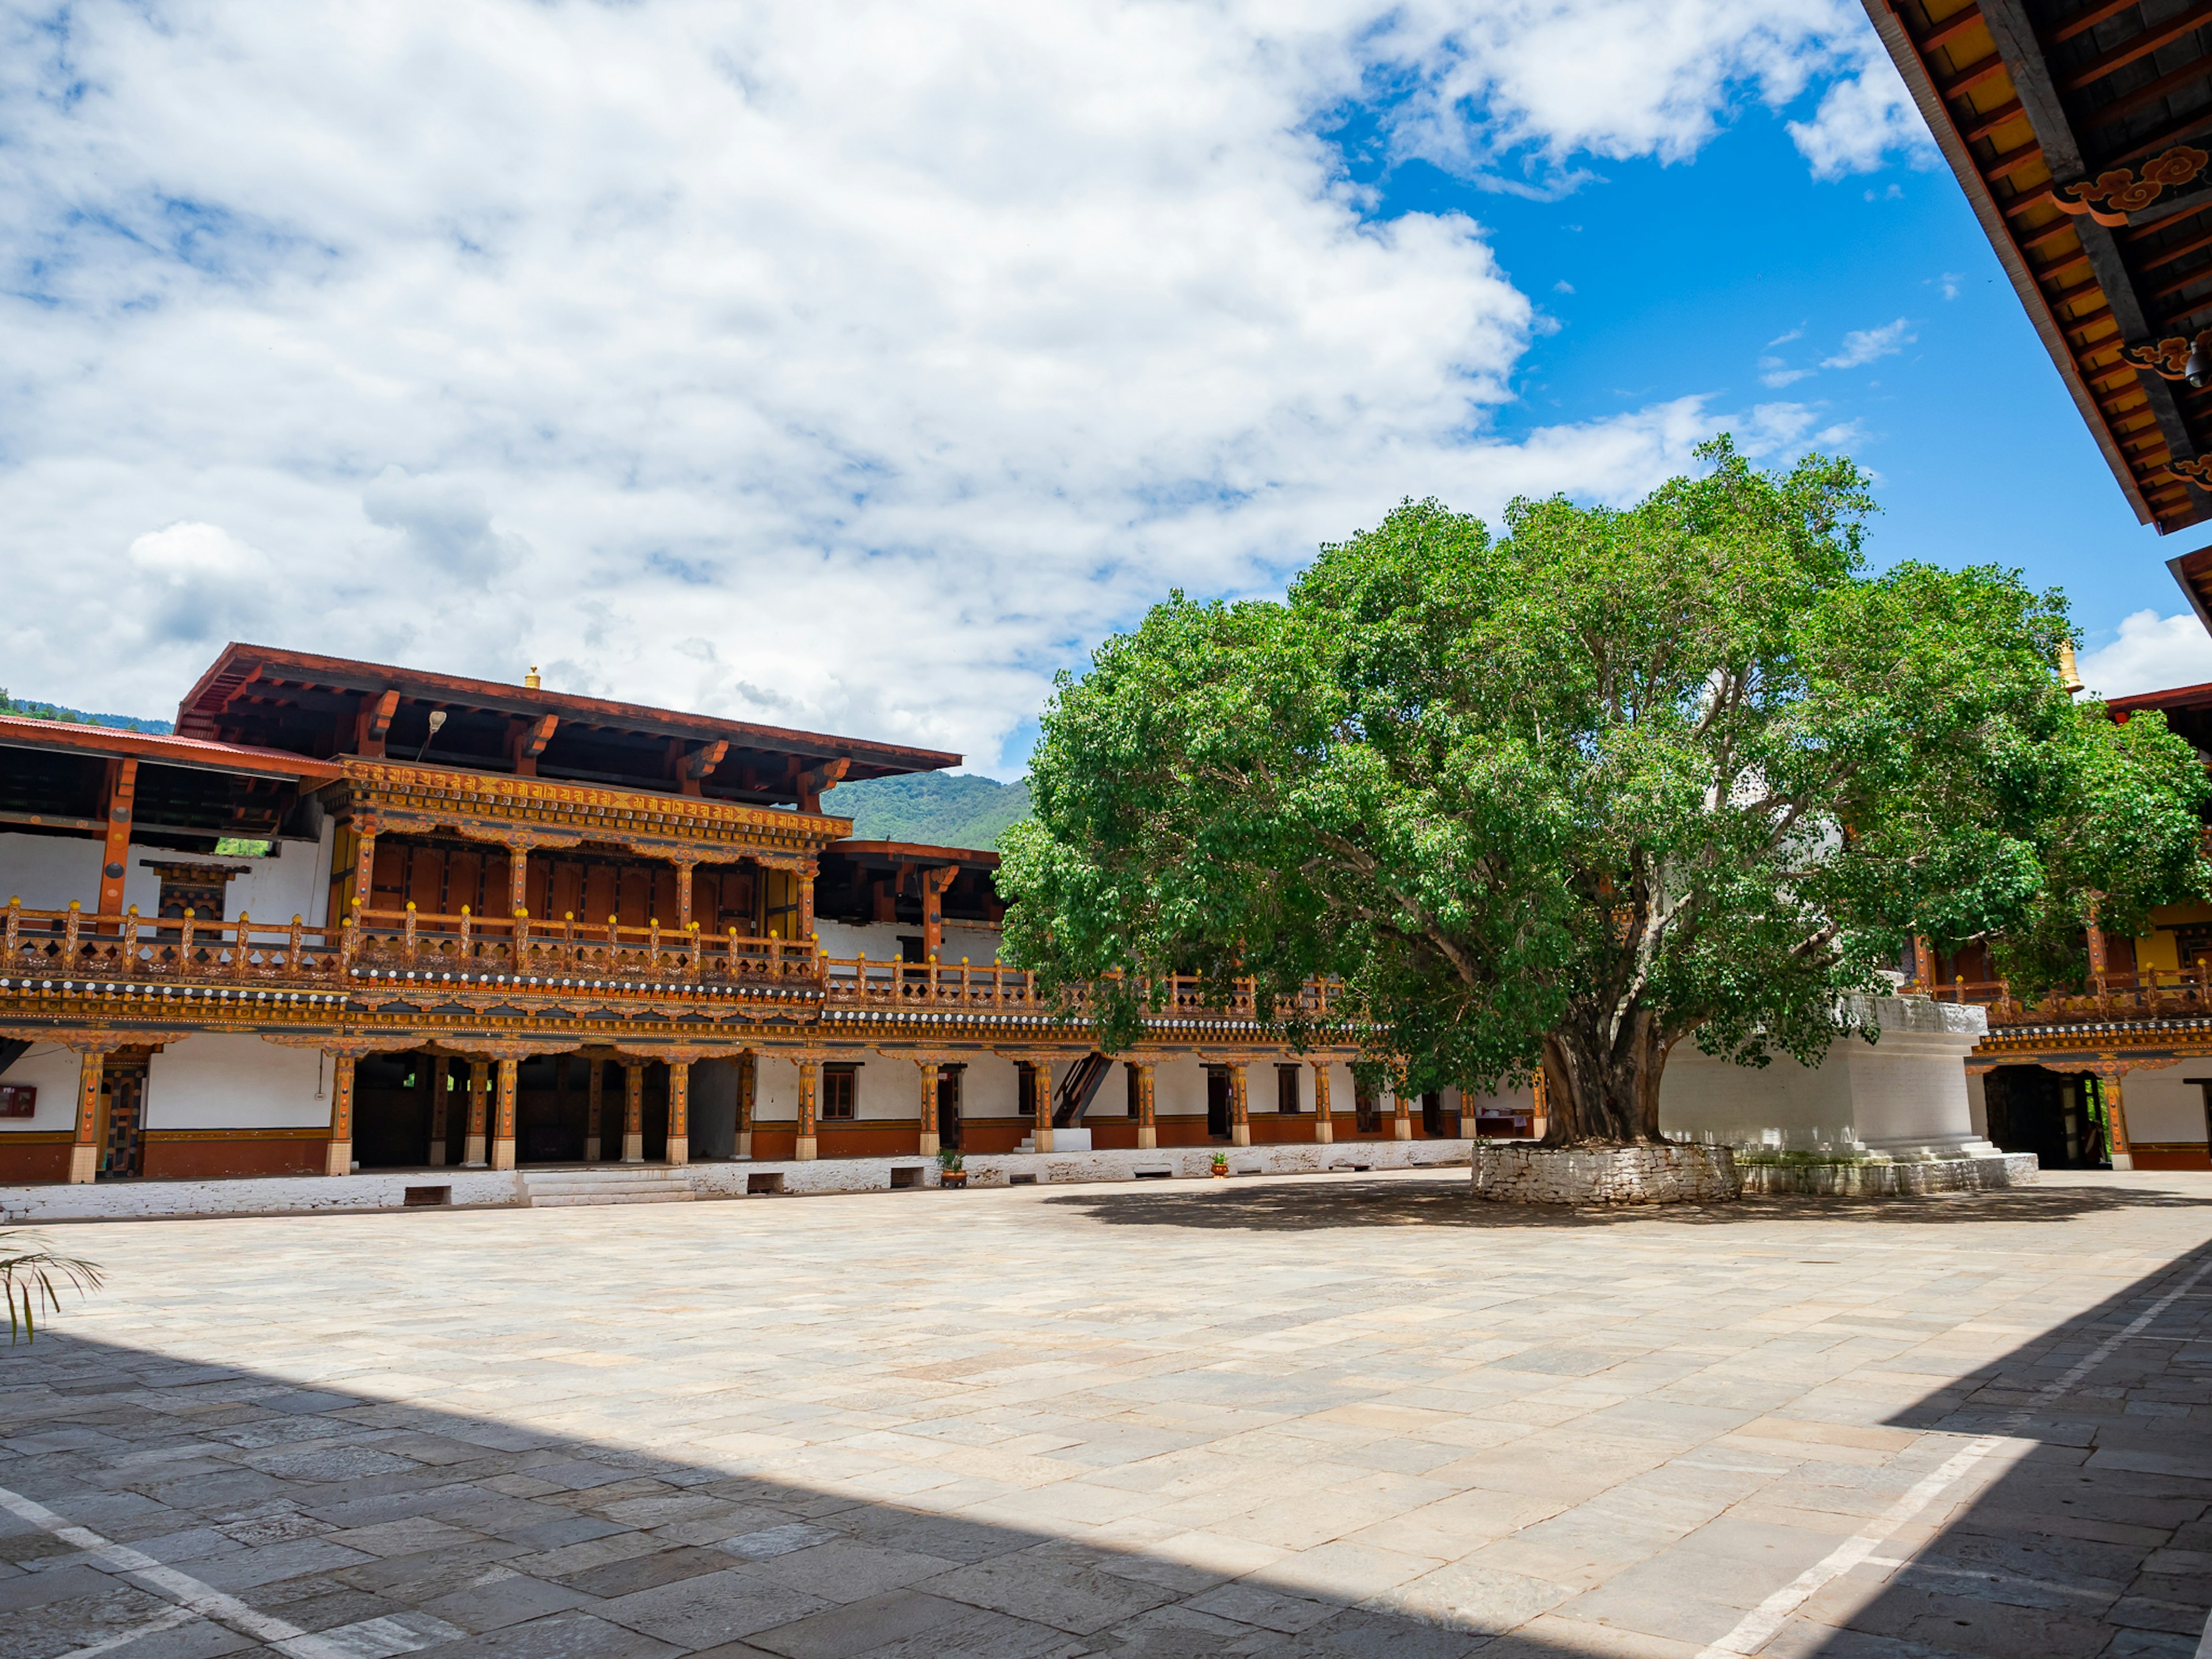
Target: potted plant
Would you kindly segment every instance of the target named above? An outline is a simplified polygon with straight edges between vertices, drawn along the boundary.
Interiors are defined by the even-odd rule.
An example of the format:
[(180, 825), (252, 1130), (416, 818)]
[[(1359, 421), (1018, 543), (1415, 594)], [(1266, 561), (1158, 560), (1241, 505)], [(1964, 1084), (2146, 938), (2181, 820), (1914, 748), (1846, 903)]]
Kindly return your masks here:
[(1218, 1152), (1213, 1156), (1211, 1174), (1215, 1178), (1227, 1178), (1230, 1174), (1229, 1163), (1225, 1153)]
[(937, 1155), (940, 1169), (940, 1185), (951, 1188), (964, 1188), (966, 1179), (963, 1156), (958, 1150), (941, 1147)]

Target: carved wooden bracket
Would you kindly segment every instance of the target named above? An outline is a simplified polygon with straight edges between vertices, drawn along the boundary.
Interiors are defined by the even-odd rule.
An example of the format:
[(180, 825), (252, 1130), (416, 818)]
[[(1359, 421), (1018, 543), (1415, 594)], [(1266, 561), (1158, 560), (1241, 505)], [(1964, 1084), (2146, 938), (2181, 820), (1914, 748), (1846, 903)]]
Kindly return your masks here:
[(2170, 189), (2176, 189), (2196, 179), (2212, 159), (2206, 151), (2180, 143), (2135, 167), (2114, 167), (2094, 177), (2052, 186), (2052, 203), (2069, 215), (2090, 216), (2095, 222), (2112, 228), (2126, 225), (2131, 213), (2143, 210)]

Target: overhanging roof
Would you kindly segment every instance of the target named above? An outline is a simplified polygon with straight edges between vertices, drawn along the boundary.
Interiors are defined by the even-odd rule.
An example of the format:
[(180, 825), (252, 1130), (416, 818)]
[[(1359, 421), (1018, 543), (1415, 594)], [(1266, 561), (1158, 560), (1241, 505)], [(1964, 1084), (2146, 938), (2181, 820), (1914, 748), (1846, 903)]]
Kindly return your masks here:
[(275, 775), (323, 782), (343, 775), (339, 764), (286, 751), (132, 730), (0, 715), (0, 747), (95, 754), (199, 770)]
[(1864, 5), (1968, 198), (2079, 411), (2138, 519), (2167, 532), (2212, 518), (2212, 387), (2191, 389), (2182, 375), (2193, 342), (2212, 327), (2212, 0), (1863, 0)]
[(860, 864), (878, 866), (902, 864), (927, 865), (940, 867), (950, 865), (983, 869), (996, 869), (1001, 858), (996, 850), (963, 848), (887, 841), (847, 840), (830, 843), (823, 853), (844, 855)]
[(203, 675), (179, 706), (177, 726), (180, 734), (210, 736), (233, 700), (254, 690), (292, 686), (380, 696), (389, 690), (410, 701), (534, 718), (552, 714), (566, 725), (703, 742), (726, 741), (736, 748), (780, 752), (822, 760), (845, 759), (852, 763), (848, 779), (938, 770), (961, 763), (961, 755), (757, 724), (428, 672), (233, 642)]

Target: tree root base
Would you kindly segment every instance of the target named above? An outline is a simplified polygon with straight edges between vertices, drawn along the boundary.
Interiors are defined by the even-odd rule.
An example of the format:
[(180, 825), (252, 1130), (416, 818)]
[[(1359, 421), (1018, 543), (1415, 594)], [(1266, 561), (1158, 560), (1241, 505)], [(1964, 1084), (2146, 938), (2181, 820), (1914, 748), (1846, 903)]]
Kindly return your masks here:
[(1642, 1146), (1553, 1148), (1478, 1142), (1474, 1153), (1473, 1196), (1486, 1201), (1570, 1206), (1702, 1203), (1735, 1200), (1740, 1194), (1742, 1182), (1729, 1147), (1707, 1146)]

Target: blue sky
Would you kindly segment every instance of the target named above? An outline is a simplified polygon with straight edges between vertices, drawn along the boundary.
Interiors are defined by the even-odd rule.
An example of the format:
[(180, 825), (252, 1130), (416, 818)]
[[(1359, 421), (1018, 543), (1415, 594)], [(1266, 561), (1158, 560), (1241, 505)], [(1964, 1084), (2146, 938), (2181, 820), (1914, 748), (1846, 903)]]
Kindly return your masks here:
[[(1703, 392), (1722, 409), (1788, 397), (1854, 430), (1848, 451), (1878, 476), (1882, 513), (1869, 533), (1874, 558), (2002, 562), (2069, 592), (2089, 646), (2107, 642), (2129, 612), (2185, 608), (2162, 561), (2212, 539), (2212, 527), (2166, 538), (2137, 524), (1951, 174), (1894, 153), (1876, 172), (1816, 180), (1784, 127), (1788, 115), (1753, 106), (1690, 161), (1604, 162), (1588, 182), (1558, 200), (1530, 200), (1480, 190), (1420, 161), (1360, 169), (1381, 188), (1380, 214), (1458, 206), (1490, 228), (1504, 270), (1559, 326), (1532, 344), (1514, 380), (1522, 402), (1500, 412), (1501, 433), (1561, 420), (1596, 420), (1666, 397)], [(1820, 368), (1854, 332), (1873, 332), (1906, 325), (1896, 349), (1852, 368)], [(1814, 374), (1778, 387), (1763, 384), (1762, 362)]]
[(1572, 0), (852, 1), (505, 0), (256, 6), (242, 0), (0, 0), (0, 567), (9, 689), (76, 706), (160, 714), (234, 638), (513, 680), (536, 664), (557, 688), (960, 751), (975, 769), (1018, 775), (1054, 677), (1168, 592), (1265, 597), (1311, 555), (1415, 495), (1492, 516), (1522, 492), (1626, 504), (1674, 473), (1721, 426), (1768, 465), (1840, 444), (1880, 478), (1875, 556), (2006, 561), (2073, 595), (2093, 684), (2113, 692), (2212, 678), (2212, 651), (2161, 568), (2174, 551), (2132, 520), (1854, 0)]

